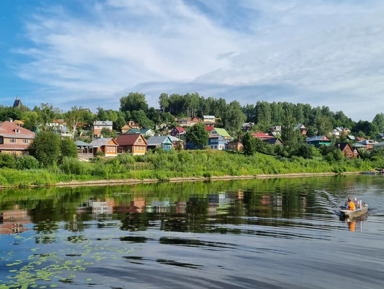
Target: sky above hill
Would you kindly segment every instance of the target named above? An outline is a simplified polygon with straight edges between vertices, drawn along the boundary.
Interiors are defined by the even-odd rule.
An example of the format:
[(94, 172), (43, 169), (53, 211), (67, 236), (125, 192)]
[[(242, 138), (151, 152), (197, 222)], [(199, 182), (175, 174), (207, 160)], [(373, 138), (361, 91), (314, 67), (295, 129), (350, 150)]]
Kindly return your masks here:
[(342, 111), (354, 120), (372, 120), (377, 113), (384, 113), (384, 1), (380, 0), (236, 0), (144, 0), (0, 0), (0, 105), (12, 105), (16, 96), (28, 107), (48, 103), (65, 111), (74, 106), (88, 108), (118, 109), (121, 97), (131, 92), (145, 93), (149, 105), (158, 107), (159, 94), (196, 92), (205, 97), (225, 98), (229, 102), (237, 99), (242, 105), (259, 101), (278, 102), (307, 103), (313, 106), (329, 106), (332, 111)]

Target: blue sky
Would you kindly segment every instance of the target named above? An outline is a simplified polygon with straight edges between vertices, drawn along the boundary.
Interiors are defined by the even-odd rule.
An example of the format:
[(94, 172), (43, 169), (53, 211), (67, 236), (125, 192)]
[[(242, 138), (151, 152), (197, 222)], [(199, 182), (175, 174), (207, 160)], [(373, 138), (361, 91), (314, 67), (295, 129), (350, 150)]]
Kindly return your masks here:
[(160, 93), (178, 93), (197, 92), (206, 97), (224, 97), (227, 101), (238, 100), (242, 105), (259, 101), (286, 101), (294, 103), (308, 103), (313, 106), (329, 106), (332, 111), (342, 111), (354, 120), (372, 120), (377, 113), (384, 113), (384, 1), (378, 0), (284, 0), (166, 0), (0, 0), (0, 97), (2, 105), (12, 105), (16, 95), (29, 107), (43, 103), (49, 103), (65, 111), (74, 106), (90, 108), (95, 111), (100, 106), (106, 109), (119, 109), (119, 99), (131, 92), (145, 93), (149, 104), (156, 107)]

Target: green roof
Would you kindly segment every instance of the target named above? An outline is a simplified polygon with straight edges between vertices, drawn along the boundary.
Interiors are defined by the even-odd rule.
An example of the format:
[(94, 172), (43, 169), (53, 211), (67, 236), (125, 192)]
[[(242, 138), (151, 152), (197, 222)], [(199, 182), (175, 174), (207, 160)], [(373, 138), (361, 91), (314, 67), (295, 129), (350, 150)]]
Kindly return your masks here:
[(215, 131), (220, 135), (224, 137), (231, 137), (225, 129), (221, 128), (214, 128)]

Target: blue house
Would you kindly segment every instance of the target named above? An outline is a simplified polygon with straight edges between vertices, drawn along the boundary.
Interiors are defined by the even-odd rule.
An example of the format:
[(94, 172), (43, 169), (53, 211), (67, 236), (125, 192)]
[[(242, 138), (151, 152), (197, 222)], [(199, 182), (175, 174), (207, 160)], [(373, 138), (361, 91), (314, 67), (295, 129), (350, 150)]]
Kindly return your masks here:
[(228, 142), (226, 138), (225, 140), (225, 137), (221, 135), (210, 135), (208, 141), (208, 148), (216, 150), (226, 150), (227, 148), (227, 144)]
[(148, 139), (147, 141), (148, 147), (146, 148), (150, 149), (154, 149), (158, 147), (165, 150), (169, 152), (172, 148), (173, 147), (173, 143), (170, 137), (168, 136), (153, 136), (149, 138)]

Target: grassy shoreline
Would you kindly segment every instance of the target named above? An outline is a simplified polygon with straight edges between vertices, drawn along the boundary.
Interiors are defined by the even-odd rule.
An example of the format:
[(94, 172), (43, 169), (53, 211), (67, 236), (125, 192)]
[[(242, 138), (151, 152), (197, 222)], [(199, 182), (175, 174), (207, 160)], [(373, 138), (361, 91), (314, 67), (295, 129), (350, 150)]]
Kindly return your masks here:
[(129, 184), (167, 182), (204, 181), (268, 178), (325, 176), (373, 171), (379, 165), (374, 162), (357, 159), (331, 162), (321, 159), (305, 159), (300, 157), (284, 158), (258, 154), (251, 156), (246, 156), (237, 153), (210, 151), (203, 151), (161, 152), (149, 153), (144, 156), (133, 156), (126, 154), (120, 155), (112, 159), (104, 159), (98, 158), (90, 163), (81, 162), (76, 158), (64, 160), (62, 164), (45, 169), (23, 170), (0, 168), (0, 188), (12, 187), (17, 188), (55, 186), (89, 186), (121, 184)]

